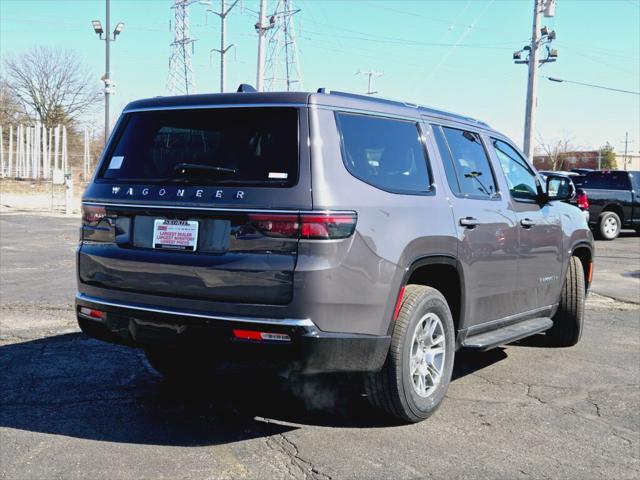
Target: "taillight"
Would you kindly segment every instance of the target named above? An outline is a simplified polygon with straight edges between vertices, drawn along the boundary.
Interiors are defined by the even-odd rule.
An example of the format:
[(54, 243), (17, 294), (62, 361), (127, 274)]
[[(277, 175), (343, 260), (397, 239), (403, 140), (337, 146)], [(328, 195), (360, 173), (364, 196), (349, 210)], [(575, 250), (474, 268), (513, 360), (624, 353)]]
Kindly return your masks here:
[(297, 238), (299, 230), (299, 219), (298, 215), (290, 214), (249, 214), (249, 220), (252, 225), (263, 234), (267, 236), (289, 238)]
[(106, 215), (106, 210), (104, 206), (100, 206), (82, 205), (82, 221), (84, 226), (89, 226), (93, 227), (97, 226), (100, 222)]
[(577, 200), (577, 205), (580, 209), (587, 210), (589, 207), (589, 203), (587, 195), (585, 192), (580, 192), (582, 193), (578, 193), (576, 198)]
[(346, 238), (352, 235), (355, 229), (357, 217), (355, 213), (337, 214), (328, 213), (326, 214), (301, 214), (301, 228), (300, 237), (306, 239), (335, 239)]
[(316, 213), (302, 213), (298, 215), (282, 214), (249, 214), (249, 222), (264, 235), (274, 237), (309, 239), (339, 239), (346, 238), (352, 235), (355, 229), (357, 218), (356, 213), (343, 213), (320, 212)]

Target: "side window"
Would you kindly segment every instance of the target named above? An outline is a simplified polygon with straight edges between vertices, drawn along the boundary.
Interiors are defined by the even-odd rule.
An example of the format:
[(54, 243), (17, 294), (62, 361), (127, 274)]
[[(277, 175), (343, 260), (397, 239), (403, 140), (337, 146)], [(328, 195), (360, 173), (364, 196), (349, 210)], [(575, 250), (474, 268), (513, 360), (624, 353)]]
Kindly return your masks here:
[(632, 189), (629, 178), (629, 174), (626, 172), (593, 172), (586, 175), (582, 184), (583, 188), (619, 190), (628, 190)]
[(341, 139), (343, 160), (349, 172), (357, 178), (380, 189), (396, 193), (421, 193), (428, 192), (432, 183), (428, 171), (425, 150), (420, 138), (420, 134), (417, 123), (408, 121), (365, 115), (337, 112), (336, 117)]
[[(497, 192), (496, 182), (487, 156), (480, 137), (478, 133), (446, 127), (441, 127), (449, 148), (449, 157), (452, 161), (459, 187), (457, 193), (465, 196), (485, 198), (493, 198)], [(456, 191), (449, 177), (450, 173), (446, 173), (452, 190)], [(445, 164), (449, 159), (444, 159), (445, 170), (449, 167)], [(447, 153), (442, 151), (440, 146), (441, 154), (446, 157)]]
[(460, 194), (460, 186), (457, 179), (454, 165), (450, 150), (441, 128), (440, 126), (432, 125), (432, 127), (436, 141), (438, 147), (449, 186), (454, 193), (458, 195)]
[(505, 175), (512, 197), (516, 199), (536, 199), (538, 192), (536, 177), (526, 161), (515, 149), (505, 142), (497, 139), (492, 138), (491, 142), (498, 158), (502, 169)]

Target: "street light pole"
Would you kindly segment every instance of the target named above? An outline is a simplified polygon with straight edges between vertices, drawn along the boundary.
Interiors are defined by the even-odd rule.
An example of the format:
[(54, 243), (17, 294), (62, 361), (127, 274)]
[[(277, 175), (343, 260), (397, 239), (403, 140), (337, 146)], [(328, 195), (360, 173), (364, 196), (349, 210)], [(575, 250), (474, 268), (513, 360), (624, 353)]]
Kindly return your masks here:
[(105, 41), (105, 72), (101, 79), (104, 83), (105, 111), (105, 123), (104, 128), (105, 140), (105, 144), (108, 139), (110, 131), (110, 96), (113, 92), (113, 84), (110, 78), (110, 43), (114, 42), (119, 34), (121, 33), (124, 27), (124, 22), (118, 22), (111, 33), (110, 10), (110, 0), (105, 0), (106, 15), (105, 22), (106, 31), (99, 20), (93, 20), (92, 24), (94, 31), (99, 37), (99, 39)]
[(110, 15), (110, 0), (105, 0), (106, 10), (106, 17), (105, 21), (106, 23), (105, 52), (105, 70), (104, 81), (105, 87), (104, 91), (105, 103), (105, 124), (104, 128), (105, 134), (105, 146), (109, 137), (110, 129), (110, 45), (111, 41)]

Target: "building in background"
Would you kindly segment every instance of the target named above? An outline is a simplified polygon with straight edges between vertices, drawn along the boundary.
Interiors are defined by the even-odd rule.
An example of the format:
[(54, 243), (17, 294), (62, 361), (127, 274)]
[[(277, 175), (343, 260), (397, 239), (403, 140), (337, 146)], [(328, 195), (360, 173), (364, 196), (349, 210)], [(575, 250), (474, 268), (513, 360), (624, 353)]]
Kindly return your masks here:
[[(549, 155), (543, 154), (538, 154), (534, 156), (533, 164), (539, 170), (559, 170), (568, 171), (575, 168), (583, 168), (598, 169), (599, 163), (599, 155), (602, 153), (598, 150), (588, 150), (586, 151), (571, 151), (560, 154), (560, 159), (556, 161), (556, 167), (555, 169), (553, 160)], [(626, 157), (626, 164), (624, 154), (616, 153), (616, 162), (618, 170), (640, 170), (640, 155), (637, 154), (633, 155), (628, 154)]]

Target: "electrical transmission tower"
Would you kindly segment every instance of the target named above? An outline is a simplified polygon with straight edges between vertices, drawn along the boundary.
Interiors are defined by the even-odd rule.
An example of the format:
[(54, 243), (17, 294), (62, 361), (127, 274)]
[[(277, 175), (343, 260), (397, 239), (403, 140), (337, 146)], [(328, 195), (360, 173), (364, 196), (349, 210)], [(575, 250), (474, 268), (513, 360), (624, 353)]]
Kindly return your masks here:
[(301, 9), (293, 9), (292, 0), (278, 0), (275, 11), (271, 17), (270, 21), (273, 25), (270, 32), (265, 70), (265, 91), (272, 91), (284, 90), (286, 91), (299, 90), (303, 88), (299, 64), (293, 16)]
[(191, 56), (193, 52), (193, 45), (196, 40), (190, 38), (189, 13), (189, 6), (198, 0), (175, 0), (171, 7), (174, 11), (175, 19), (173, 25), (174, 39), (171, 45), (171, 51), (169, 63), (169, 72), (167, 84), (167, 88), (171, 94), (191, 94), (195, 92), (195, 81), (193, 75)]

